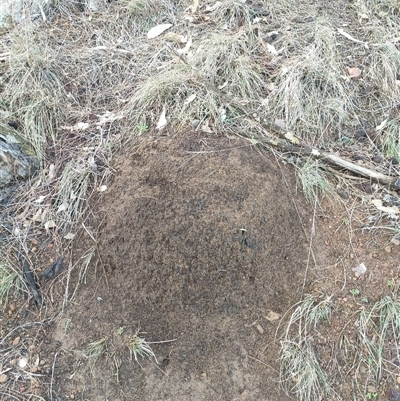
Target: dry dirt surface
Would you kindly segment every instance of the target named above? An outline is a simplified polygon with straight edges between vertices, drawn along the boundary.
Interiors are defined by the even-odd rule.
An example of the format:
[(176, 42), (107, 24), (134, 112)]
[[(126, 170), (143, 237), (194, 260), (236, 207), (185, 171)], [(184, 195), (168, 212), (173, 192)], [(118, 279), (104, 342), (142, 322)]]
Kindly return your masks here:
[[(1, 312), (2, 325), (3, 379), (9, 379), (0, 389), (0, 400), (31, 400), (36, 395), (41, 400), (213, 400), (288, 400), (279, 383), (279, 340), (295, 304), (308, 293), (332, 296), (334, 311), (330, 322), (322, 322), (310, 337), (312, 345), (336, 392), (332, 399), (347, 400), (357, 394), (382, 394), (382, 399), (394, 401), (399, 391), (395, 372), (383, 372), (379, 389), (365, 362), (353, 365), (360, 351), (356, 322), (359, 312), (391, 293), (392, 287), (399, 279), (399, 247), (381, 235), (373, 236), (365, 229), (360, 232), (362, 217), (350, 206), (359, 204), (352, 198), (344, 208), (336, 204), (326, 205), (324, 210), (306, 206), (303, 197), (297, 193), (293, 170), (275, 162), (273, 154), (262, 152), (243, 139), (187, 132), (174, 136), (147, 137), (134, 147), (123, 150), (115, 161), (115, 178), (84, 223), (87, 235), (73, 241), (72, 257), (65, 257), (63, 272), (53, 280), (45, 280), (39, 273), (42, 268), (34, 267), (46, 307), (38, 308), (32, 299), (18, 299)], [(134, 356), (129, 347), (136, 335), (147, 341), (157, 358)], [(396, 341), (388, 342), (385, 357), (392, 367), (397, 363)], [(56, 245), (41, 238), (48, 245), (42, 257), (55, 259)], [(357, 278), (352, 269), (362, 262), (367, 266), (367, 274)], [(90, 357), (90, 343), (103, 345), (98, 357)], [(83, 268), (77, 268), (93, 253), (92, 261)], [(28, 362), (24, 369), (17, 366), (23, 358)]]
[[(282, 316), (302, 293), (308, 254), (308, 242), (304, 234), (310, 220), (298, 201), (291, 171), (276, 164), (271, 155), (267, 157), (246, 141), (189, 132), (173, 138), (162, 137), (146, 140), (139, 148), (120, 157), (114, 182), (101, 205), (104, 214), (98, 247), (102, 268), (89, 269), (86, 286), (81, 289), (74, 305), (70, 307), (52, 338), (62, 344), (54, 379), (54, 391), (62, 400), (66, 397), (99, 400), (282, 400), (288, 398), (278, 389), (278, 349), (272, 343), (279, 322), (267, 320), (271, 311)], [(139, 328), (155, 353), (159, 364), (152, 360), (139, 358), (140, 366), (129, 358), (128, 341)], [(97, 340), (107, 338), (107, 350), (90, 369), (86, 360), (77, 365), (73, 351), (85, 349), (89, 339)], [(65, 329), (67, 318), (71, 322), (70, 329)], [(123, 328), (122, 334), (117, 333), (118, 328)]]

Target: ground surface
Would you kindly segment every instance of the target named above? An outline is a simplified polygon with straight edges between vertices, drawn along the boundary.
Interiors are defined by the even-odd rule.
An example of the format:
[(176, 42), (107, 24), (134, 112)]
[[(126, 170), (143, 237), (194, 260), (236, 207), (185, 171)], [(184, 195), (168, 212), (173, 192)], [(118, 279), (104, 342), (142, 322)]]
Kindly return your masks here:
[[(286, 390), (302, 401), (400, 401), (399, 195), (393, 189), (348, 171), (304, 155), (299, 141), (396, 180), (399, 176), (399, 8), (395, 1), (244, 1), (127, 0), (111, 1), (102, 12), (93, 12), (67, 0), (50, 9), (47, 21), (33, 15), (33, 24), (9, 26), (0, 37), (0, 131), (9, 126), (24, 135), (43, 159), (43, 167), (30, 181), (0, 195), (0, 242), (1, 248), (0, 272), (22, 276), (21, 254), (27, 259), (46, 305), (38, 308), (23, 278), (7, 302), (0, 301), (0, 400), (100, 400), (287, 400), (280, 381), (287, 377)], [(306, 377), (311, 379), (319, 366), (329, 385), (329, 397), (314, 391), (324, 381), (316, 379), (313, 387), (302, 386), (301, 377), (278, 360), (289, 341), (301, 354), (292, 364), (316, 356)], [(310, 298), (314, 308), (328, 299), (330, 319), (320, 319), (285, 330), (292, 316)], [(157, 358), (135, 358), (129, 347), (136, 335), (147, 340)], [(379, 304), (389, 300), (393, 319), (382, 336)], [(61, 256), (65, 266), (55, 277), (45, 278), (42, 273)], [(171, 22), (171, 29), (149, 40), (149, 28)], [(98, 344), (99, 357), (90, 356), (90, 345)], [(366, 267), (358, 278), (354, 269), (362, 264)], [(368, 315), (366, 332), (361, 331), (364, 314)], [(271, 147), (262, 151), (255, 144), (269, 143)], [(167, 125), (161, 130), (156, 129), (165, 117)], [(275, 148), (284, 136), (286, 146)]]
[[(150, 137), (131, 149), (123, 151), (115, 162), (115, 178), (102, 201), (94, 205), (93, 217), (86, 221), (87, 233), (99, 226), (95, 256), (85, 271), (76, 267), (94, 243), (89, 234), (75, 240), (71, 260), (66, 260), (64, 272), (52, 282), (39, 279), (46, 306), (39, 310), (32, 301), (21, 300), (11, 304), (2, 315), (7, 359), (3, 365), (12, 384), (2, 395), (4, 399), (29, 399), (34, 394), (58, 400), (282, 400), (287, 398), (278, 385), (279, 343), (275, 342), (279, 320), (270, 320), (272, 311), (281, 317), (308, 292), (334, 295), (335, 311), (331, 325), (323, 324), (311, 340), (324, 368), (330, 374), (337, 393), (334, 399), (348, 399), (357, 392), (365, 395), (380, 391), (383, 399), (394, 400), (398, 393), (394, 376), (385, 373), (378, 389), (364, 367), (351, 364), (355, 355), (350, 346), (358, 341), (354, 328), (356, 312), (390, 293), (388, 280), (398, 280), (398, 248), (344, 223), (352, 212), (355, 224), (358, 215), (349, 207), (329, 206), (314, 215), (296, 190), (296, 184), (292, 170), (276, 163), (272, 154), (261, 153), (247, 141), (201, 133), (185, 133), (172, 137)], [(140, 367), (132, 358), (127, 345), (140, 328), (141, 336), (149, 342), (158, 360), (139, 358)], [(104, 340), (105, 350), (97, 359), (86, 358), (89, 341)], [(361, 262), (367, 264), (367, 274), (358, 280), (351, 269)], [(76, 294), (61, 313), (61, 299), (67, 288)], [(396, 344), (389, 344), (386, 358), (394, 363), (396, 359)], [(17, 363), (22, 357), (28, 360), (29, 381)], [(340, 347), (344, 334), (349, 341), (349, 350)], [(44, 254), (48, 256), (55, 250), (50, 246)], [(316, 264), (309, 254), (311, 244)], [(312, 224), (315, 230), (311, 243)], [(355, 390), (352, 382), (361, 387)], [(28, 325), (36, 321), (44, 324)]]
[[(162, 137), (150, 140), (140, 149), (121, 157), (116, 178), (102, 206), (106, 210), (98, 247), (107, 276), (107, 283), (100, 277), (96, 287), (94, 274), (89, 274), (87, 289), (80, 294), (78, 304), (89, 306), (67, 312), (74, 326), (65, 336), (62, 323), (57, 339), (62, 342), (68, 337), (68, 350), (84, 348), (90, 335), (94, 338), (109, 337), (121, 358), (118, 385), (109, 362), (99, 361), (94, 370), (96, 378), (86, 369), (84, 382), (79, 374), (71, 381), (61, 379), (58, 392), (62, 394), (83, 390), (88, 399), (121, 398), (143, 400), (227, 400), (284, 399), (277, 385), (276, 348), (265, 349), (274, 337), (278, 321), (270, 322), (265, 319), (270, 311), (283, 314), (297, 297), (303, 283), (307, 258), (307, 243), (301, 221), (293, 203), (294, 186), (291, 178), (288, 187), (277, 164), (260, 154), (246, 142), (242, 140), (210, 137), (197, 133), (172, 138)], [(139, 327), (148, 341), (175, 341), (152, 345), (160, 364), (159, 369), (151, 361), (142, 361), (143, 370), (128, 361), (128, 339)], [(126, 327), (121, 337), (115, 333), (119, 327)], [(59, 378), (67, 376), (66, 372), (58, 370)], [(271, 368), (251, 357), (261, 360)], [(99, 295), (103, 301), (95, 301)]]

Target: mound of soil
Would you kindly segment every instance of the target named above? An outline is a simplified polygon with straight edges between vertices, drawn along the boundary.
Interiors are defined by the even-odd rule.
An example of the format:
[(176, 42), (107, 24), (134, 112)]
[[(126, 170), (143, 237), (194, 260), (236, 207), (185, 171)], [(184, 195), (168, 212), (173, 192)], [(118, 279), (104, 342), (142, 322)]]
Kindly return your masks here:
[[(118, 172), (102, 206), (106, 212), (99, 239), (99, 257), (102, 267), (97, 269), (97, 274), (107, 273), (99, 279), (93, 271), (88, 273), (88, 284), (80, 291), (76, 309), (69, 317), (73, 323), (70, 330), (65, 331), (65, 320), (60, 323), (57, 338), (66, 350), (84, 349), (91, 339), (107, 338), (107, 351), (90, 370), (86, 362), (79, 367), (71, 362), (57, 369), (56, 391), (60, 394), (80, 395), (92, 400), (286, 400), (277, 383), (278, 351), (272, 343), (279, 322), (268, 319), (270, 311), (282, 315), (300, 298), (305, 272), (308, 244), (304, 234), (309, 219), (295, 196), (295, 184), (292, 172), (279, 166), (269, 158), (243, 140), (192, 133), (171, 138), (165, 137), (153, 138), (119, 160)], [(150, 359), (139, 359), (141, 366), (129, 359), (128, 342), (139, 328), (154, 351), (159, 364)]]

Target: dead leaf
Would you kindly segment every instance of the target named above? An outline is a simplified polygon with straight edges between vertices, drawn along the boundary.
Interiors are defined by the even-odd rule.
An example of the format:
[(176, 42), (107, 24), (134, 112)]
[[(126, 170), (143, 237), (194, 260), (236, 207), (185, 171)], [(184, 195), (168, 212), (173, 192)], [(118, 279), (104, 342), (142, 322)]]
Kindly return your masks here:
[(287, 139), (294, 144), (299, 144), (300, 142), (298, 138), (292, 133), (290, 132), (288, 132), (284, 135), (286, 139)]
[(43, 221), (42, 213), (42, 209), (38, 209), (34, 216), (32, 217), (32, 221), (36, 221), (40, 222)]
[(102, 115), (98, 115), (96, 116), (100, 119), (99, 120), (96, 124), (98, 126), (104, 125), (105, 123), (112, 122), (119, 119), (122, 119), (124, 116), (122, 112), (117, 114), (117, 113), (107, 111)]
[(338, 32), (345, 37), (350, 40), (354, 42), (359, 43), (364, 45), (364, 47), (368, 49), (369, 47), (367, 42), (364, 42), (355, 38), (351, 35), (344, 31), (343, 29), (339, 28), (338, 27)]
[(265, 315), (265, 319), (271, 322), (273, 322), (280, 319), (280, 314), (277, 313), (272, 311), (269, 311), (267, 315), (266, 317)]
[(72, 131), (80, 131), (88, 129), (90, 126), (90, 124), (81, 122), (80, 122), (72, 126), (63, 126), (60, 128)]
[(45, 225), (44, 224), (46, 230), (51, 229), (49, 228), (54, 228), (56, 227), (56, 223), (52, 220), (50, 220), (46, 222)]
[(272, 54), (275, 55), (279, 54), (278, 53), (278, 52), (274, 46), (268, 43), (266, 44), (267, 48), (267, 51)]
[(357, 67), (350, 67), (352, 68), (348, 68), (348, 73), (350, 78), (356, 79), (360, 77), (361, 75), (361, 70)]
[(191, 38), (190, 37), (184, 48), (180, 49), (177, 49), (177, 53), (183, 55), (188, 53), (193, 42)]
[(366, 273), (367, 269), (364, 263), (359, 263), (361, 264), (351, 270), (355, 273), (356, 278), (357, 277), (360, 277), (364, 275)]
[(107, 190), (109, 188), (105, 185), (102, 185), (98, 187), (97, 190), (99, 192), (103, 192)]
[(158, 122), (156, 128), (157, 130), (161, 130), (162, 129), (166, 126), (167, 122), (166, 115), (166, 107), (164, 106)]
[(47, 181), (48, 183), (54, 180), (55, 176), (55, 166), (54, 164), (50, 164), (49, 169), (49, 171)]
[(201, 130), (207, 133), (213, 133), (213, 132), (210, 127), (209, 124), (209, 120), (206, 120), (201, 127)]
[(39, 204), (43, 202), (46, 197), (47, 196), (43, 196), (43, 195), (41, 196), (33, 202), (35, 203), (39, 203)]
[(65, 235), (64, 238), (64, 239), (71, 240), (74, 238), (76, 234), (70, 233), (69, 233)]
[(383, 206), (383, 203), (381, 199), (375, 199), (370, 201), (370, 203), (376, 207), (379, 211), (390, 214), (395, 215), (400, 213), (400, 210), (398, 206), (394, 206), (390, 207)]
[(388, 121), (388, 119), (385, 119), (383, 122), (376, 127), (376, 131), (380, 131), (383, 130), (383, 129), (386, 125)]
[(184, 102), (184, 106), (190, 105), (189, 104), (193, 101), (194, 101), (197, 95), (195, 94), (193, 94), (189, 96)]
[(358, 13), (358, 16), (360, 20), (368, 20), (369, 18), (368, 14), (364, 13)]
[(392, 243), (397, 246), (400, 245), (400, 240), (397, 238), (392, 238), (391, 243)]
[(266, 84), (266, 88), (270, 91), (271, 91), (271, 92), (275, 90), (275, 86), (274, 82), (270, 81)]
[(61, 204), (58, 208), (56, 212), (57, 214), (68, 209), (68, 205), (69, 206), (67, 202), (65, 202)]
[(149, 30), (147, 35), (148, 39), (151, 39), (156, 37), (160, 35), (167, 30), (172, 27), (172, 24), (161, 24), (154, 27)]

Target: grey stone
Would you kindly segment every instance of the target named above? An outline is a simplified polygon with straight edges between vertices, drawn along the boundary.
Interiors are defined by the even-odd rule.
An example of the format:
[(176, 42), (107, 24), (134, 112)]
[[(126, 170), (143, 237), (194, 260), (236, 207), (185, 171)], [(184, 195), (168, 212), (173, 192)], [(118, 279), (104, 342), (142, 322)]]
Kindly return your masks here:
[(3, 187), (18, 179), (25, 179), (30, 177), (39, 167), (39, 161), (32, 149), (20, 136), (9, 131), (2, 130), (2, 124), (0, 124), (0, 187)]

